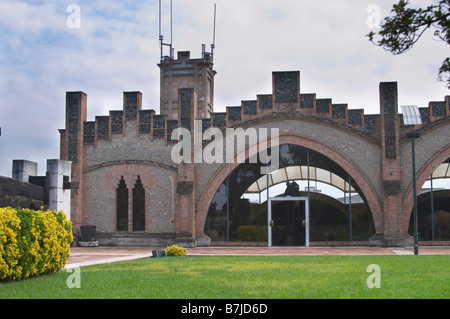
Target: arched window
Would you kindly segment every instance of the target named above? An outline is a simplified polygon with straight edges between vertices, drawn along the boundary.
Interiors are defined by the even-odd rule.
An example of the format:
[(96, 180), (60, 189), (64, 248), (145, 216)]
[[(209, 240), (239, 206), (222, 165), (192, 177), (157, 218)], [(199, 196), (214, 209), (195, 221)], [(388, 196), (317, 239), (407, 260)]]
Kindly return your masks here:
[(145, 190), (143, 186), (141, 181), (140, 176), (138, 176), (133, 190), (133, 231), (145, 231)]
[[(293, 144), (282, 144), (279, 148), (279, 168), (267, 175), (261, 174), (262, 163), (251, 163), (249, 159), (242, 163), (227, 177), (219, 188), (210, 204), (203, 232), (210, 237), (211, 241), (269, 242), (269, 230), (272, 243), (277, 246), (302, 246), (309, 242), (348, 241), (364, 241), (374, 235), (375, 231), (372, 215), (363, 194), (357, 184), (340, 165), (324, 155), (312, 149)], [(291, 200), (287, 197), (308, 198), (309, 223), (306, 223), (306, 200)], [(295, 186), (295, 193), (287, 192), (287, 187)], [(288, 199), (276, 201), (277, 197)], [(271, 212), (269, 221), (269, 204)]]
[(123, 176), (122, 176), (117, 189), (117, 231), (128, 231), (128, 189), (124, 179)]

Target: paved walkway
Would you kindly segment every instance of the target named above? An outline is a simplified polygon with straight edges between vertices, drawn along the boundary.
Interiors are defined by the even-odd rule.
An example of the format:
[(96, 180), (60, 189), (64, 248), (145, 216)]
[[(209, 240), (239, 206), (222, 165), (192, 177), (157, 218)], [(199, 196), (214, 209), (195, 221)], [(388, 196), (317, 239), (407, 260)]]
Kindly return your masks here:
[[(269, 247), (200, 247), (196, 248), (187, 248), (187, 256), (235, 256), (239, 255), (243, 256), (266, 255), (413, 255), (413, 247), (399, 248), (367, 247)], [(72, 247), (70, 250), (70, 257), (65, 267), (67, 269), (92, 265), (108, 263), (152, 257), (152, 250), (165, 250), (165, 247), (141, 248), (117, 247)], [(419, 248), (419, 255), (433, 255), (437, 254), (450, 255), (450, 246), (425, 246)]]

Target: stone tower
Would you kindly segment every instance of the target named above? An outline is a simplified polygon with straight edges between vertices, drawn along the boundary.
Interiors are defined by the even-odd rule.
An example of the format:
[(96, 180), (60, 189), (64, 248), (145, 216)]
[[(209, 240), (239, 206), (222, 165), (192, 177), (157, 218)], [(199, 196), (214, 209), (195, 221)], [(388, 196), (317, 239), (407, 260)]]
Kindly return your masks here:
[(214, 110), (214, 77), (216, 73), (213, 69), (212, 56), (203, 50), (202, 58), (198, 59), (191, 59), (189, 51), (178, 52), (177, 59), (167, 57), (163, 57), (158, 65), (160, 68), (160, 99), (161, 115), (166, 115), (169, 120), (176, 120), (180, 117), (181, 113), (180, 101), (178, 99), (178, 89), (193, 88), (197, 95), (197, 108), (196, 113), (198, 118), (209, 118)]

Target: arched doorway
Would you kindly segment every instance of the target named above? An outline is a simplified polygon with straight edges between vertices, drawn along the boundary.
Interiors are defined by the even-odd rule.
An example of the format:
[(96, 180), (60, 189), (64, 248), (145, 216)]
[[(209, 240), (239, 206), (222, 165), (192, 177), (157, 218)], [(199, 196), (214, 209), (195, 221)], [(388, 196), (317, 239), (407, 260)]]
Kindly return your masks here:
[[(424, 241), (450, 241), (450, 158), (439, 165), (433, 172), (425, 182), (418, 193), (417, 200), (417, 215), (419, 240)], [(414, 222), (411, 211), (411, 216), (408, 231), (412, 236), (414, 232)]]
[[(263, 244), (268, 244), (270, 222), (268, 213), (268, 199), (280, 196), (285, 196), (286, 183), (296, 182), (299, 186), (299, 196), (309, 200), (304, 202), (299, 201), (288, 204), (299, 206), (295, 213), (290, 215), (286, 212), (288, 202), (274, 204), (271, 208), (278, 213), (281, 219), (292, 220), (279, 225), (273, 225), (281, 229), (274, 229), (275, 233), (282, 234), (288, 228), (297, 229), (291, 225), (293, 218), (299, 220), (302, 206), (307, 201), (310, 214), (311, 223), (307, 224), (310, 238), (314, 241), (348, 241), (361, 240), (366, 241), (376, 233), (371, 212), (366, 199), (358, 185), (342, 167), (334, 161), (322, 154), (309, 148), (293, 144), (287, 143), (280, 146), (280, 169), (264, 176), (260, 172), (261, 163), (252, 163), (246, 162), (236, 167), (227, 177), (218, 189), (211, 202), (204, 226), (204, 233), (211, 238), (211, 242), (251, 242)], [(295, 245), (302, 245), (306, 243), (306, 238), (302, 240), (300, 235), (290, 241), (280, 234), (279, 244), (285, 243)], [(300, 227), (298, 233), (302, 233)]]

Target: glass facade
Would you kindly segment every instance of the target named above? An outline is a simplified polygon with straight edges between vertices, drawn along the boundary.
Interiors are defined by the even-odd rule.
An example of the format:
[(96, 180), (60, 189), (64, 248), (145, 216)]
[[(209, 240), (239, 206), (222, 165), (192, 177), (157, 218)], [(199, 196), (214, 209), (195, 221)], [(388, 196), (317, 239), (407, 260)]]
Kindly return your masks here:
[[(309, 241), (367, 241), (375, 232), (372, 216), (364, 198), (358, 189), (357, 185), (338, 164), (314, 150), (291, 144), (280, 145), (280, 168), (267, 176), (260, 173), (262, 164), (246, 162), (237, 167), (225, 180), (218, 190), (211, 203), (205, 225), (205, 233), (214, 242), (253, 242), (268, 243), (268, 216), (267, 197), (285, 196), (288, 184), (295, 183), (298, 187), (297, 196), (309, 198)], [(274, 246), (302, 246), (306, 243), (304, 222), (305, 201), (276, 202), (272, 204), (272, 242)], [(269, 179), (269, 188), (267, 188), (267, 179)]]
[[(417, 197), (418, 209), (417, 208), (419, 240), (424, 241), (450, 241), (450, 190), (434, 190), (433, 192), (426, 190)], [(413, 218), (410, 218), (409, 233), (413, 235)]]
[[(450, 158), (440, 165), (439, 165), (422, 187), (417, 197), (417, 207), (418, 237), (420, 241), (450, 241)], [(414, 233), (414, 226), (413, 213), (411, 212), (409, 228), (409, 233), (412, 237)]]

